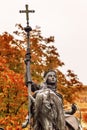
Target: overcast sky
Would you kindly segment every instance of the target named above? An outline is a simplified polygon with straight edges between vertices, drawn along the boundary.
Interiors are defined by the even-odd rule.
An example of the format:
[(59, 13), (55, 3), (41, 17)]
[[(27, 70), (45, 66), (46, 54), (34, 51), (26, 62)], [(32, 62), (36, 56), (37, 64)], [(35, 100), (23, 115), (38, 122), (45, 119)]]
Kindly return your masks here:
[(25, 28), (26, 24), (26, 19), (25, 14), (20, 14), (18, 10), (25, 9), (25, 4), (29, 4), (29, 8), (35, 10), (35, 12), (34, 14), (30, 14), (30, 24), (32, 27), (33, 28), (37, 25), (39, 25), (41, 28), (43, 37), (44, 36), (51, 36), (49, 35), (55, 36), (55, 45), (58, 49), (58, 51), (60, 55), (61, 60), (65, 63), (65, 67), (61, 68), (61, 69), (65, 74), (66, 72), (66, 70), (69, 69), (73, 70), (75, 74), (77, 74), (79, 79), (85, 84), (87, 85), (87, 58), (86, 60), (87, 52), (87, 0), (1, 0), (0, 3), (0, 34), (1, 34), (5, 31), (9, 32), (10, 33), (16, 29), (15, 26), (16, 23), (21, 23)]

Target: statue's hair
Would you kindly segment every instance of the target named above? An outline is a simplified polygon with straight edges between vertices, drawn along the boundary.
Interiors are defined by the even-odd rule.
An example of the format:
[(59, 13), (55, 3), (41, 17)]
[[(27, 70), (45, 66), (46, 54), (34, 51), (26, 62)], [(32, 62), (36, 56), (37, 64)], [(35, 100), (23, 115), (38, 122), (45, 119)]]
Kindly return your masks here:
[(49, 70), (45, 72), (43, 77), (45, 78), (48, 73), (50, 72), (54, 72), (56, 75), (56, 71), (52, 70)]

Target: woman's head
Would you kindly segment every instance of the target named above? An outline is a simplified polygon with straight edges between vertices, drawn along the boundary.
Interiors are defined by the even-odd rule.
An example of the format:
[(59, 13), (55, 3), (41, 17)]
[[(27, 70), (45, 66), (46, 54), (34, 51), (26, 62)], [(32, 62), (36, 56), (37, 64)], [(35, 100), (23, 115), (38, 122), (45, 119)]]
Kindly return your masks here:
[(56, 73), (54, 70), (50, 70), (46, 72), (45, 71), (44, 78), (46, 83), (49, 84), (55, 84), (57, 82), (57, 78)]

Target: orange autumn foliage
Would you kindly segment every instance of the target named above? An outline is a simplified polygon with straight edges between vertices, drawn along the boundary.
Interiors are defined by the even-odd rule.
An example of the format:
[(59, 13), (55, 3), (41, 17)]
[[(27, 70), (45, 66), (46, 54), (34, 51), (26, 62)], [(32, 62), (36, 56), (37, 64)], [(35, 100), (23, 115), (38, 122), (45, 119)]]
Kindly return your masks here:
[[(10, 70), (5, 66), (7, 65), (3, 66), (0, 63), (0, 69), (1, 67), (0, 72), (0, 126), (2, 126), (6, 128), (7, 126), (16, 127), (19, 123), (20, 122), (21, 122), (24, 117), (23, 116), (26, 115), (27, 111), (25, 110), (27, 109), (23, 110), (23, 105), (27, 100), (27, 89), (24, 84), (23, 80), (23, 76), (19, 75), (21, 74), (16, 74), (14, 71)], [(24, 113), (25, 114), (21, 115), (21, 112), (23, 113), (24, 111)]]

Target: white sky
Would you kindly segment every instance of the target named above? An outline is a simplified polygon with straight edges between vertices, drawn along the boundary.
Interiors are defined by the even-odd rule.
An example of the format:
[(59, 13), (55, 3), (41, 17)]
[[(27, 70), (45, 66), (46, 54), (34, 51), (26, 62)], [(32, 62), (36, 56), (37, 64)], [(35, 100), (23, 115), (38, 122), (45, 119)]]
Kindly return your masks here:
[(86, 58), (87, 54), (87, 0), (0, 0), (0, 34), (1, 34), (5, 31), (9, 32), (10, 33), (16, 29), (15, 26), (16, 23), (21, 23), (25, 28), (26, 24), (25, 14), (21, 14), (20, 15), (19, 10), (23, 9), (21, 10), (25, 9), (25, 4), (29, 4), (30, 9), (34, 9), (35, 11), (35, 13), (34, 14), (30, 14), (30, 24), (32, 27), (33, 28), (37, 25), (41, 26), (42, 34), (43, 35), (47, 37), (48, 36), (55, 36), (55, 45), (58, 49), (58, 51), (60, 55), (60, 59), (65, 63), (65, 67), (61, 68), (63, 70), (64, 74), (68, 68), (69, 69), (73, 70), (75, 74), (77, 74), (79, 79), (85, 84), (87, 85), (87, 62)]

